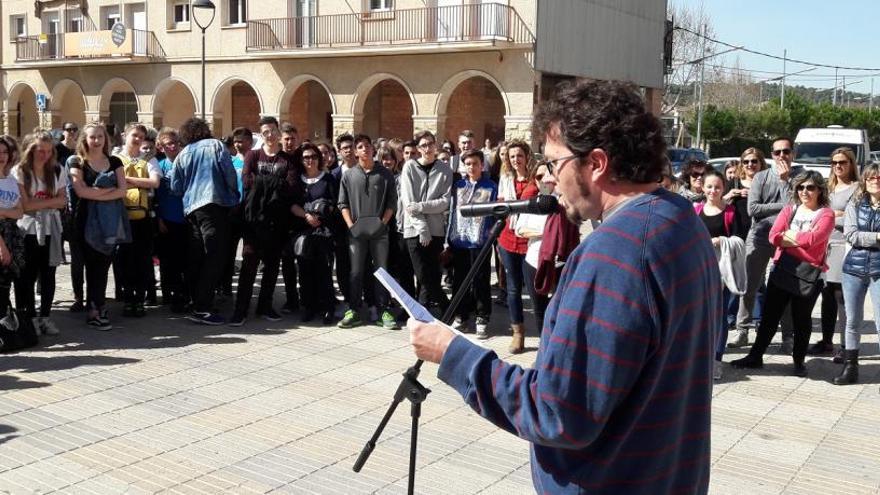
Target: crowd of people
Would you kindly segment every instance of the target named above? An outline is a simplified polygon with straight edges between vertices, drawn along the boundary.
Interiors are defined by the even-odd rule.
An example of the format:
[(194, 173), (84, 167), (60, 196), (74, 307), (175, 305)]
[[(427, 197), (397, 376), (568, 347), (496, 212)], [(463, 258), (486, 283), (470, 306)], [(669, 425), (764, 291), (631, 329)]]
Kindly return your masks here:
[[(350, 328), (369, 323), (397, 330), (405, 317), (371, 273), (386, 268), (408, 292), (439, 316), (450, 305), (446, 289), (458, 291), (481, 249), (488, 241), (493, 217), (462, 217), (460, 205), (524, 199), (555, 192), (555, 180), (527, 143), (517, 140), (477, 149), (471, 130), (439, 145), (432, 133), (424, 130), (408, 141), (344, 134), (329, 142), (300, 141), (296, 127), (264, 116), (256, 129), (239, 128), (223, 139), (214, 139), (206, 122), (193, 117), (179, 129), (152, 130), (137, 122), (127, 125), (116, 148), (104, 124), (65, 122), (60, 141), (39, 129), (18, 143), (11, 136), (0, 136), (0, 315), (6, 314), (14, 284), (16, 308), (31, 319), (38, 332), (52, 336), (60, 331), (51, 318), (56, 269), (65, 255), (64, 240), (69, 243), (74, 300), (69, 310), (86, 312), (86, 324), (98, 330), (112, 330), (105, 296), (111, 266), (123, 317), (144, 317), (148, 306), (161, 303), (200, 324), (241, 326), (248, 318), (257, 278), (261, 274), (254, 314), (260, 318), (277, 322), (284, 314), (299, 313), (299, 319)], [(793, 374), (806, 377), (805, 356), (833, 354), (834, 361), (846, 365), (835, 383), (854, 383), (857, 379), (860, 328), (865, 295), (870, 288), (876, 315), (880, 313), (880, 218), (874, 216), (880, 204), (878, 165), (867, 165), (860, 175), (853, 150), (843, 147), (832, 152), (830, 178), (793, 166), (793, 141), (780, 138), (772, 142), (773, 165), (768, 167), (761, 149), (749, 148), (718, 172), (697, 159), (686, 164), (677, 178), (667, 167), (660, 184), (689, 200), (711, 236), (723, 282), (719, 296), (723, 306), (715, 351), (715, 379), (722, 378), (724, 350), (749, 346), (749, 331), (757, 334), (747, 356), (730, 362), (735, 368), (758, 368), (778, 326), (782, 327), (782, 351), (793, 356)], [(523, 289), (529, 296), (536, 330), (542, 331), (544, 315), (563, 262), (579, 243), (578, 227), (560, 211), (548, 216), (524, 214), (509, 218), (493, 250), (499, 294), (494, 303), (508, 307), (512, 353), (524, 351)], [(482, 265), (457, 312), (454, 326), (486, 339), (492, 311), (491, 265)], [(820, 293), (822, 338), (810, 347), (811, 313)], [(216, 297), (234, 299), (231, 315), (218, 313)], [(278, 277), (283, 281), (284, 303), (278, 312), (273, 305)], [(160, 265), (158, 285), (153, 261)]]
[[(193, 117), (179, 128), (150, 129), (139, 123), (128, 124), (117, 140), (102, 123), (64, 123), (58, 143), (48, 131), (36, 130), (18, 143), (8, 135), (0, 138), (0, 192), (3, 241), (0, 245), (2, 314), (10, 306), (9, 289), (15, 284), (15, 309), (32, 320), (39, 334), (55, 335), (60, 330), (51, 318), (56, 268), (66, 253), (64, 241), (68, 241), (74, 298), (70, 311), (85, 312), (87, 325), (98, 330), (112, 330), (106, 295), (111, 266), (122, 318), (147, 316), (149, 307), (161, 304), (199, 324), (242, 326), (250, 314), (257, 278), (261, 275), (253, 314), (268, 321), (280, 321), (284, 314), (298, 313), (300, 322), (317, 320), (346, 329), (369, 323), (396, 330), (406, 316), (372, 274), (378, 267), (388, 270), (404, 288), (439, 317), (450, 303), (447, 290), (457, 291), (489, 236), (494, 217), (461, 217), (460, 205), (531, 198), (541, 192), (552, 193), (553, 184), (527, 143), (515, 140), (477, 150), (473, 131), (462, 131), (456, 144), (447, 141), (440, 146), (432, 132), (421, 132), (408, 141), (344, 134), (329, 142), (300, 141), (296, 127), (264, 116), (255, 130), (238, 128), (225, 138), (215, 139), (205, 121)], [(530, 295), (538, 331), (561, 264), (579, 240), (576, 228), (560, 211), (550, 216), (522, 215), (508, 219), (495, 251), (500, 296), (493, 302), (490, 264), (482, 266), (458, 309), (454, 326), (487, 339), (493, 303), (507, 306), (511, 324), (511, 352), (523, 352), (525, 335), (523, 289)], [(546, 225), (564, 242), (540, 243)], [(284, 285), (283, 306), (273, 306), (279, 277)], [(232, 313), (221, 314), (216, 307), (225, 298)], [(42, 303), (36, 308), (36, 290)]]
[[(834, 384), (856, 383), (858, 376), (859, 337), (865, 296), (880, 274), (880, 223), (874, 223), (874, 214), (880, 206), (880, 169), (877, 164), (869, 164), (859, 173), (855, 151), (845, 146), (830, 153), (830, 177), (793, 165), (794, 152), (792, 139), (780, 138), (773, 141), (771, 151), (773, 164), (768, 167), (763, 152), (756, 148), (746, 148), (738, 161), (728, 163), (718, 172), (699, 159), (686, 164), (679, 179), (670, 175), (664, 178), (664, 185), (692, 201), (698, 215), (708, 229), (719, 260), (719, 269), (723, 277), (722, 298), (724, 309), (720, 334), (717, 340), (715, 376), (721, 378), (724, 349), (749, 346), (749, 332), (754, 330), (756, 335), (747, 355), (730, 363), (735, 368), (759, 368), (763, 366), (763, 357), (779, 326), (782, 330), (782, 353), (792, 355), (794, 375), (807, 376), (806, 355), (833, 355), (834, 362), (846, 364)], [(813, 309), (821, 294), (821, 339), (809, 346)], [(871, 292), (876, 315), (880, 313), (880, 292)], [(833, 346), (834, 334), (839, 334), (839, 346)], [(728, 342), (728, 330), (735, 330), (735, 336)]]

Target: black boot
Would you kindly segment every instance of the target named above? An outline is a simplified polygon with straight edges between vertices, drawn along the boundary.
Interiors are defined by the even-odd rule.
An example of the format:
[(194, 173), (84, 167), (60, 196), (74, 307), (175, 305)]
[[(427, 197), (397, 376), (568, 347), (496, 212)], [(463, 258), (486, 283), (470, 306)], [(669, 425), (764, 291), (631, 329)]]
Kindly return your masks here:
[(734, 360), (730, 362), (731, 366), (737, 369), (757, 369), (763, 367), (763, 361), (762, 356), (757, 353), (751, 352), (744, 357), (740, 359)]
[(845, 360), (844, 367), (840, 375), (832, 380), (835, 385), (853, 384), (858, 381), (858, 363), (859, 349), (853, 350), (845, 350)]

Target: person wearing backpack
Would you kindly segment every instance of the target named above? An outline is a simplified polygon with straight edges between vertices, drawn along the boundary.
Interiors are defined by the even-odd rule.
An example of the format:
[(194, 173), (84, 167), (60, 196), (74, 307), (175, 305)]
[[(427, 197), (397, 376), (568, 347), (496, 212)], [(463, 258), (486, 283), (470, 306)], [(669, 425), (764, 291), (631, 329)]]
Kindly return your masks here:
[[(15, 285), (16, 304), (23, 314), (34, 319), (34, 326), (38, 334), (57, 335), (59, 330), (49, 318), (56, 288), (55, 272), (62, 259), (62, 223), (60, 210), (67, 205), (67, 178), (57, 163), (53, 136), (45, 131), (37, 131), (24, 137), (22, 146), (23, 152), (19, 161), (9, 173), (18, 181), (21, 197), (21, 203), (24, 214), (16, 223), (24, 236), (24, 266)], [(38, 316), (35, 299), (35, 284), (39, 276), (41, 287), (41, 302)]]
[(128, 215), (133, 242), (119, 245), (117, 262), (121, 268), (118, 272), (123, 289), (124, 308), (122, 314), (126, 317), (141, 317), (145, 315), (144, 303), (152, 269), (152, 255), (153, 231), (150, 207), (151, 191), (159, 187), (162, 173), (156, 159), (141, 154), (141, 146), (147, 135), (146, 127), (138, 123), (131, 123), (125, 129), (123, 147), (115, 156), (122, 161), (126, 180), (127, 190), (124, 202)]

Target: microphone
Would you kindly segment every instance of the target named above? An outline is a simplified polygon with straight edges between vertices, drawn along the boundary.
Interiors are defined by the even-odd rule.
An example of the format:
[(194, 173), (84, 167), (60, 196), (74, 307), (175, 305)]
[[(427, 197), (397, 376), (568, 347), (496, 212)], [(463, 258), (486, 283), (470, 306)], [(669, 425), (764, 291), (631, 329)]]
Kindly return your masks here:
[(513, 214), (526, 213), (530, 214), (545, 215), (551, 214), (557, 211), (558, 205), (558, 201), (554, 196), (548, 195), (539, 195), (531, 199), (505, 202), (481, 203), (463, 205), (459, 207), (459, 213), (464, 217), (471, 217), (490, 216), (503, 217)]

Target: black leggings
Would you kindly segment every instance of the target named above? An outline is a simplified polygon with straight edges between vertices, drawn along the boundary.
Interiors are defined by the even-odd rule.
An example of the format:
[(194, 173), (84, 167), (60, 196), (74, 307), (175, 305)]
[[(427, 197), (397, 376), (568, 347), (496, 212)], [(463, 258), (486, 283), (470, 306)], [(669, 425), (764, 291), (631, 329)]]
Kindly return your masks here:
[(797, 364), (803, 364), (807, 349), (812, 328), (811, 313), (820, 291), (816, 290), (809, 296), (795, 296), (783, 290), (770, 281), (767, 285), (762, 316), (757, 332), (756, 340), (748, 355), (762, 358), (776, 332), (786, 307), (790, 306), (794, 328), (793, 361)]
[(49, 265), (51, 236), (45, 236), (44, 245), (39, 245), (35, 235), (26, 235), (24, 239), (24, 253), (25, 263), (15, 284), (15, 294), (18, 310), (23, 312), (28, 317), (37, 317), (35, 298), (35, 284), (39, 276), (41, 286), (41, 300), (39, 316), (44, 317), (49, 317), (55, 293), (55, 277), (56, 267)]

